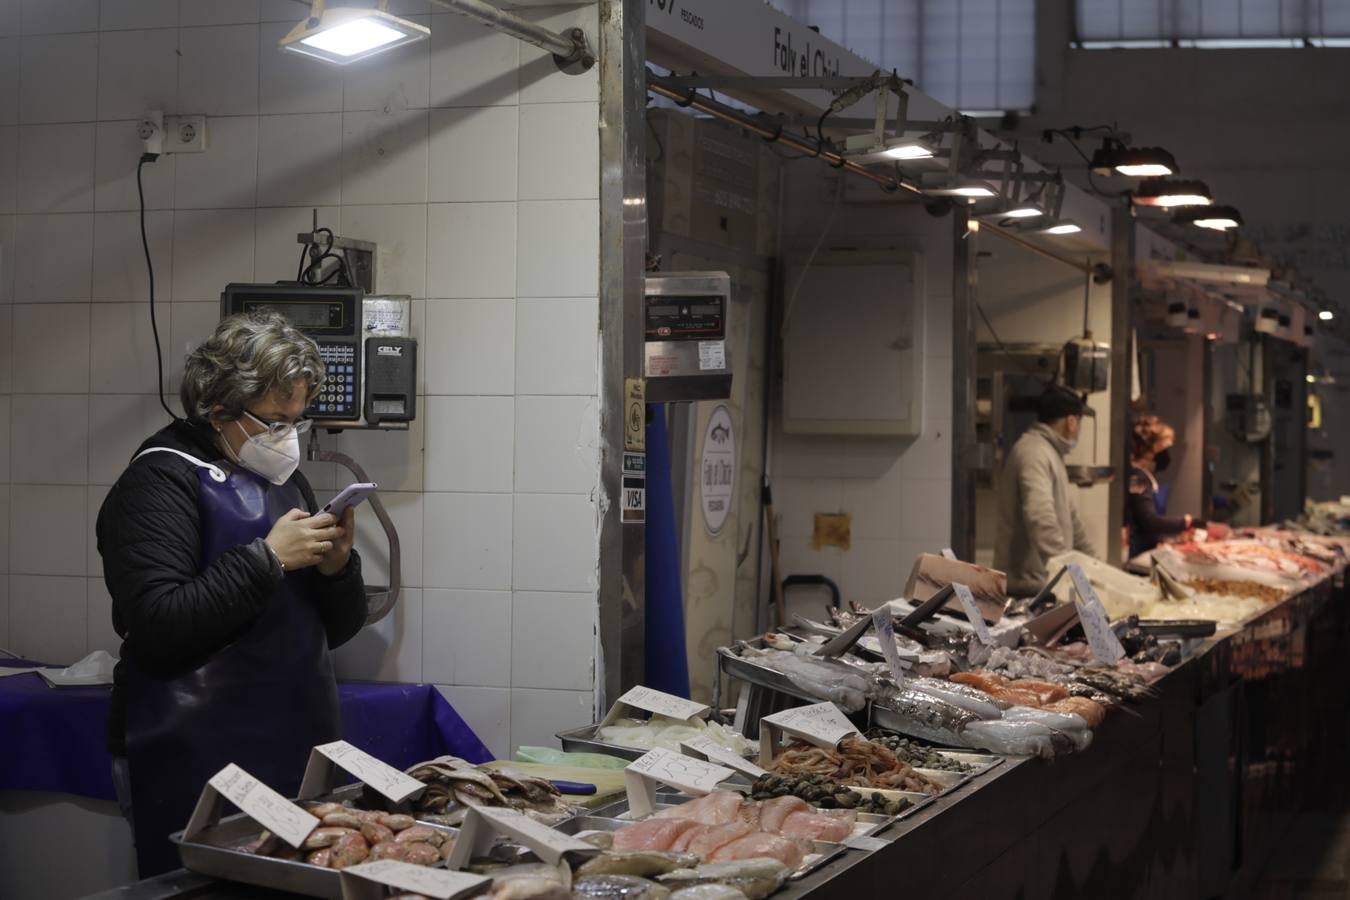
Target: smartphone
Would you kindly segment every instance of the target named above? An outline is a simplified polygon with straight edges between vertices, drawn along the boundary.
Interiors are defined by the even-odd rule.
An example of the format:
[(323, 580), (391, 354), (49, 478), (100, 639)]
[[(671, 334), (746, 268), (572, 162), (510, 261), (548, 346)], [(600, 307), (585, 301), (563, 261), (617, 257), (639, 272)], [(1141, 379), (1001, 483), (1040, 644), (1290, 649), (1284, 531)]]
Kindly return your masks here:
[(378, 483), (352, 483), (345, 488), (321, 509), (320, 513), (329, 513), (340, 519), (349, 507), (353, 507), (363, 502), (378, 489)]

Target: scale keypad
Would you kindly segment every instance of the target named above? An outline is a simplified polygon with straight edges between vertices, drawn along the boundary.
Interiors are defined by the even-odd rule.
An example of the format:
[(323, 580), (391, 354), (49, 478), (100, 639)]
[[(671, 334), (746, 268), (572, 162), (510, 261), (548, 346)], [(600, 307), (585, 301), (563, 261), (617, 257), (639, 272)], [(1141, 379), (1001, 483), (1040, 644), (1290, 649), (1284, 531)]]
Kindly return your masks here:
[(326, 379), (319, 395), (310, 407), (310, 415), (317, 418), (346, 419), (357, 419), (359, 414), (358, 368), (356, 356), (357, 348), (349, 344), (332, 344), (320, 342), (319, 348), (326, 370)]

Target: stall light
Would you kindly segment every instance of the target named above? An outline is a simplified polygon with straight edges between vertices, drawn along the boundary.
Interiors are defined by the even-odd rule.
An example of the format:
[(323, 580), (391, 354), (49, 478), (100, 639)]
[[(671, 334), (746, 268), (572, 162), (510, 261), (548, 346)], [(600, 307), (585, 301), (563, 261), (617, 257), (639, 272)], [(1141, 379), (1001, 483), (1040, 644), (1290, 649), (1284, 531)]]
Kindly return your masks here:
[(384, 1), (376, 8), (326, 8), (326, 0), (313, 0), (310, 16), (298, 24), (280, 41), (279, 46), (284, 50), (342, 65), (357, 61), (379, 53), (426, 39), (431, 33), (427, 27), (386, 12)]
[(1187, 206), (1208, 206), (1214, 201), (1208, 187), (1204, 182), (1191, 180), (1174, 180), (1155, 178), (1141, 182), (1133, 197), (1135, 204), (1168, 208)]
[(1033, 204), (1020, 204), (1008, 210), (998, 213), (999, 217), (1013, 219), (1033, 218), (1042, 216), (1045, 213), (1039, 207)]
[(1081, 232), (1081, 227), (1071, 222), (1064, 222), (1042, 229), (1041, 233), (1052, 235), (1066, 235)]
[(1305, 379), (1306, 383), (1311, 384), (1316, 384), (1316, 377), (1311, 374), (1306, 374)]
[(1204, 206), (1183, 208), (1173, 212), (1173, 220), (1181, 225), (1186, 223), (1211, 230), (1226, 231), (1241, 227), (1244, 223), (1241, 214), (1235, 207), (1225, 205), (1223, 206)]
[(997, 192), (988, 182), (966, 179), (954, 183), (946, 180), (936, 181), (923, 187), (923, 192), (931, 196), (946, 196), (967, 198), (973, 200), (992, 198), (998, 196)]
[(870, 133), (862, 135), (854, 135), (845, 139), (844, 155), (856, 162), (865, 163), (907, 161), (930, 159), (935, 155), (934, 149), (922, 141), (914, 138), (898, 137), (879, 142), (875, 134)]
[(1166, 150), (1156, 147), (1132, 148), (1108, 140), (1094, 154), (1091, 164), (1092, 171), (1102, 175), (1118, 174), (1130, 177), (1156, 177), (1174, 175), (1179, 169), (1172, 155)]
[(1330, 321), (1334, 319), (1334, 314), (1331, 310), (1323, 309), (1318, 314), (1318, 318), (1322, 321)]

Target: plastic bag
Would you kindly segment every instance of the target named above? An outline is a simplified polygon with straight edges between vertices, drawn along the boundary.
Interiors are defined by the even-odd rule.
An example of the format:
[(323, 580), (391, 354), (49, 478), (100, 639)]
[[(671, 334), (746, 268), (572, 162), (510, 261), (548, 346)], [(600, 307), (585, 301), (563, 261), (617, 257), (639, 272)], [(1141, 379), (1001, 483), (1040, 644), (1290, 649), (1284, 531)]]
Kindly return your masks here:
[(961, 732), (962, 738), (975, 747), (1003, 755), (1053, 757), (1055, 753), (1054, 731), (1036, 722), (1006, 720), (979, 721), (968, 724)]
[(546, 747), (522, 746), (516, 751), (514, 757), (517, 761), (551, 765), (603, 769), (624, 769), (630, 761), (620, 758), (598, 753), (568, 752)]

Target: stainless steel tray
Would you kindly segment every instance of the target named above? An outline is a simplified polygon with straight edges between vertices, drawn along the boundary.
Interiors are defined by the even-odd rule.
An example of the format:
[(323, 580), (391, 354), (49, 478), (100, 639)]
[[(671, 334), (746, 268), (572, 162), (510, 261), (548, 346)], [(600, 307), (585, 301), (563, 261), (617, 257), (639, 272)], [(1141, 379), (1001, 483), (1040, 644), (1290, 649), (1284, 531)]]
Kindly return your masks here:
[[(581, 752), (600, 753), (633, 761), (638, 759), (648, 751), (609, 743), (596, 739), (596, 733), (601, 726), (598, 723), (556, 733), (563, 750), (567, 752)], [(747, 759), (754, 759), (757, 754), (757, 749), (755, 749)]]
[(788, 695), (808, 703), (820, 702), (820, 698), (793, 684), (786, 676), (771, 668), (756, 663), (744, 657), (727, 647), (720, 647), (717, 651), (721, 671), (726, 675), (760, 687)]
[[(171, 834), (170, 839), (178, 848), (182, 863), (187, 870), (217, 878), (332, 900), (342, 900), (340, 871), (297, 861), (284, 860), (245, 852), (239, 849), (253, 842), (261, 835), (262, 827), (242, 812), (225, 818), (190, 841), (184, 840), (182, 831)], [(323, 799), (340, 802), (359, 793), (359, 785), (345, 788)], [(458, 835), (458, 829), (428, 824), (428, 826), (452, 835)]]
[[(848, 849), (841, 843), (821, 841), (812, 841), (812, 850), (788, 878), (795, 880), (804, 877), (832, 860)], [(568, 834), (576, 834), (583, 831), (616, 831), (634, 822), (633, 821), (596, 815), (577, 817), (560, 825), (558, 829)], [(670, 807), (677, 804), (657, 804), (658, 809)], [(886, 819), (885, 824), (889, 824), (890, 820)]]
[[(895, 817), (869, 813), (859, 813), (852, 837), (872, 836), (884, 830), (894, 822), (907, 817), (936, 799), (936, 796), (912, 792), (890, 791), (891, 794), (897, 794), (910, 802), (910, 806)], [(628, 799), (624, 798), (590, 812), (592, 816), (620, 821), (624, 824), (631, 824), (635, 819), (629, 817)], [(685, 795), (673, 794), (662, 797), (654, 806), (657, 811), (672, 808), (694, 799)], [(566, 827), (571, 827), (569, 823), (564, 823)]]

